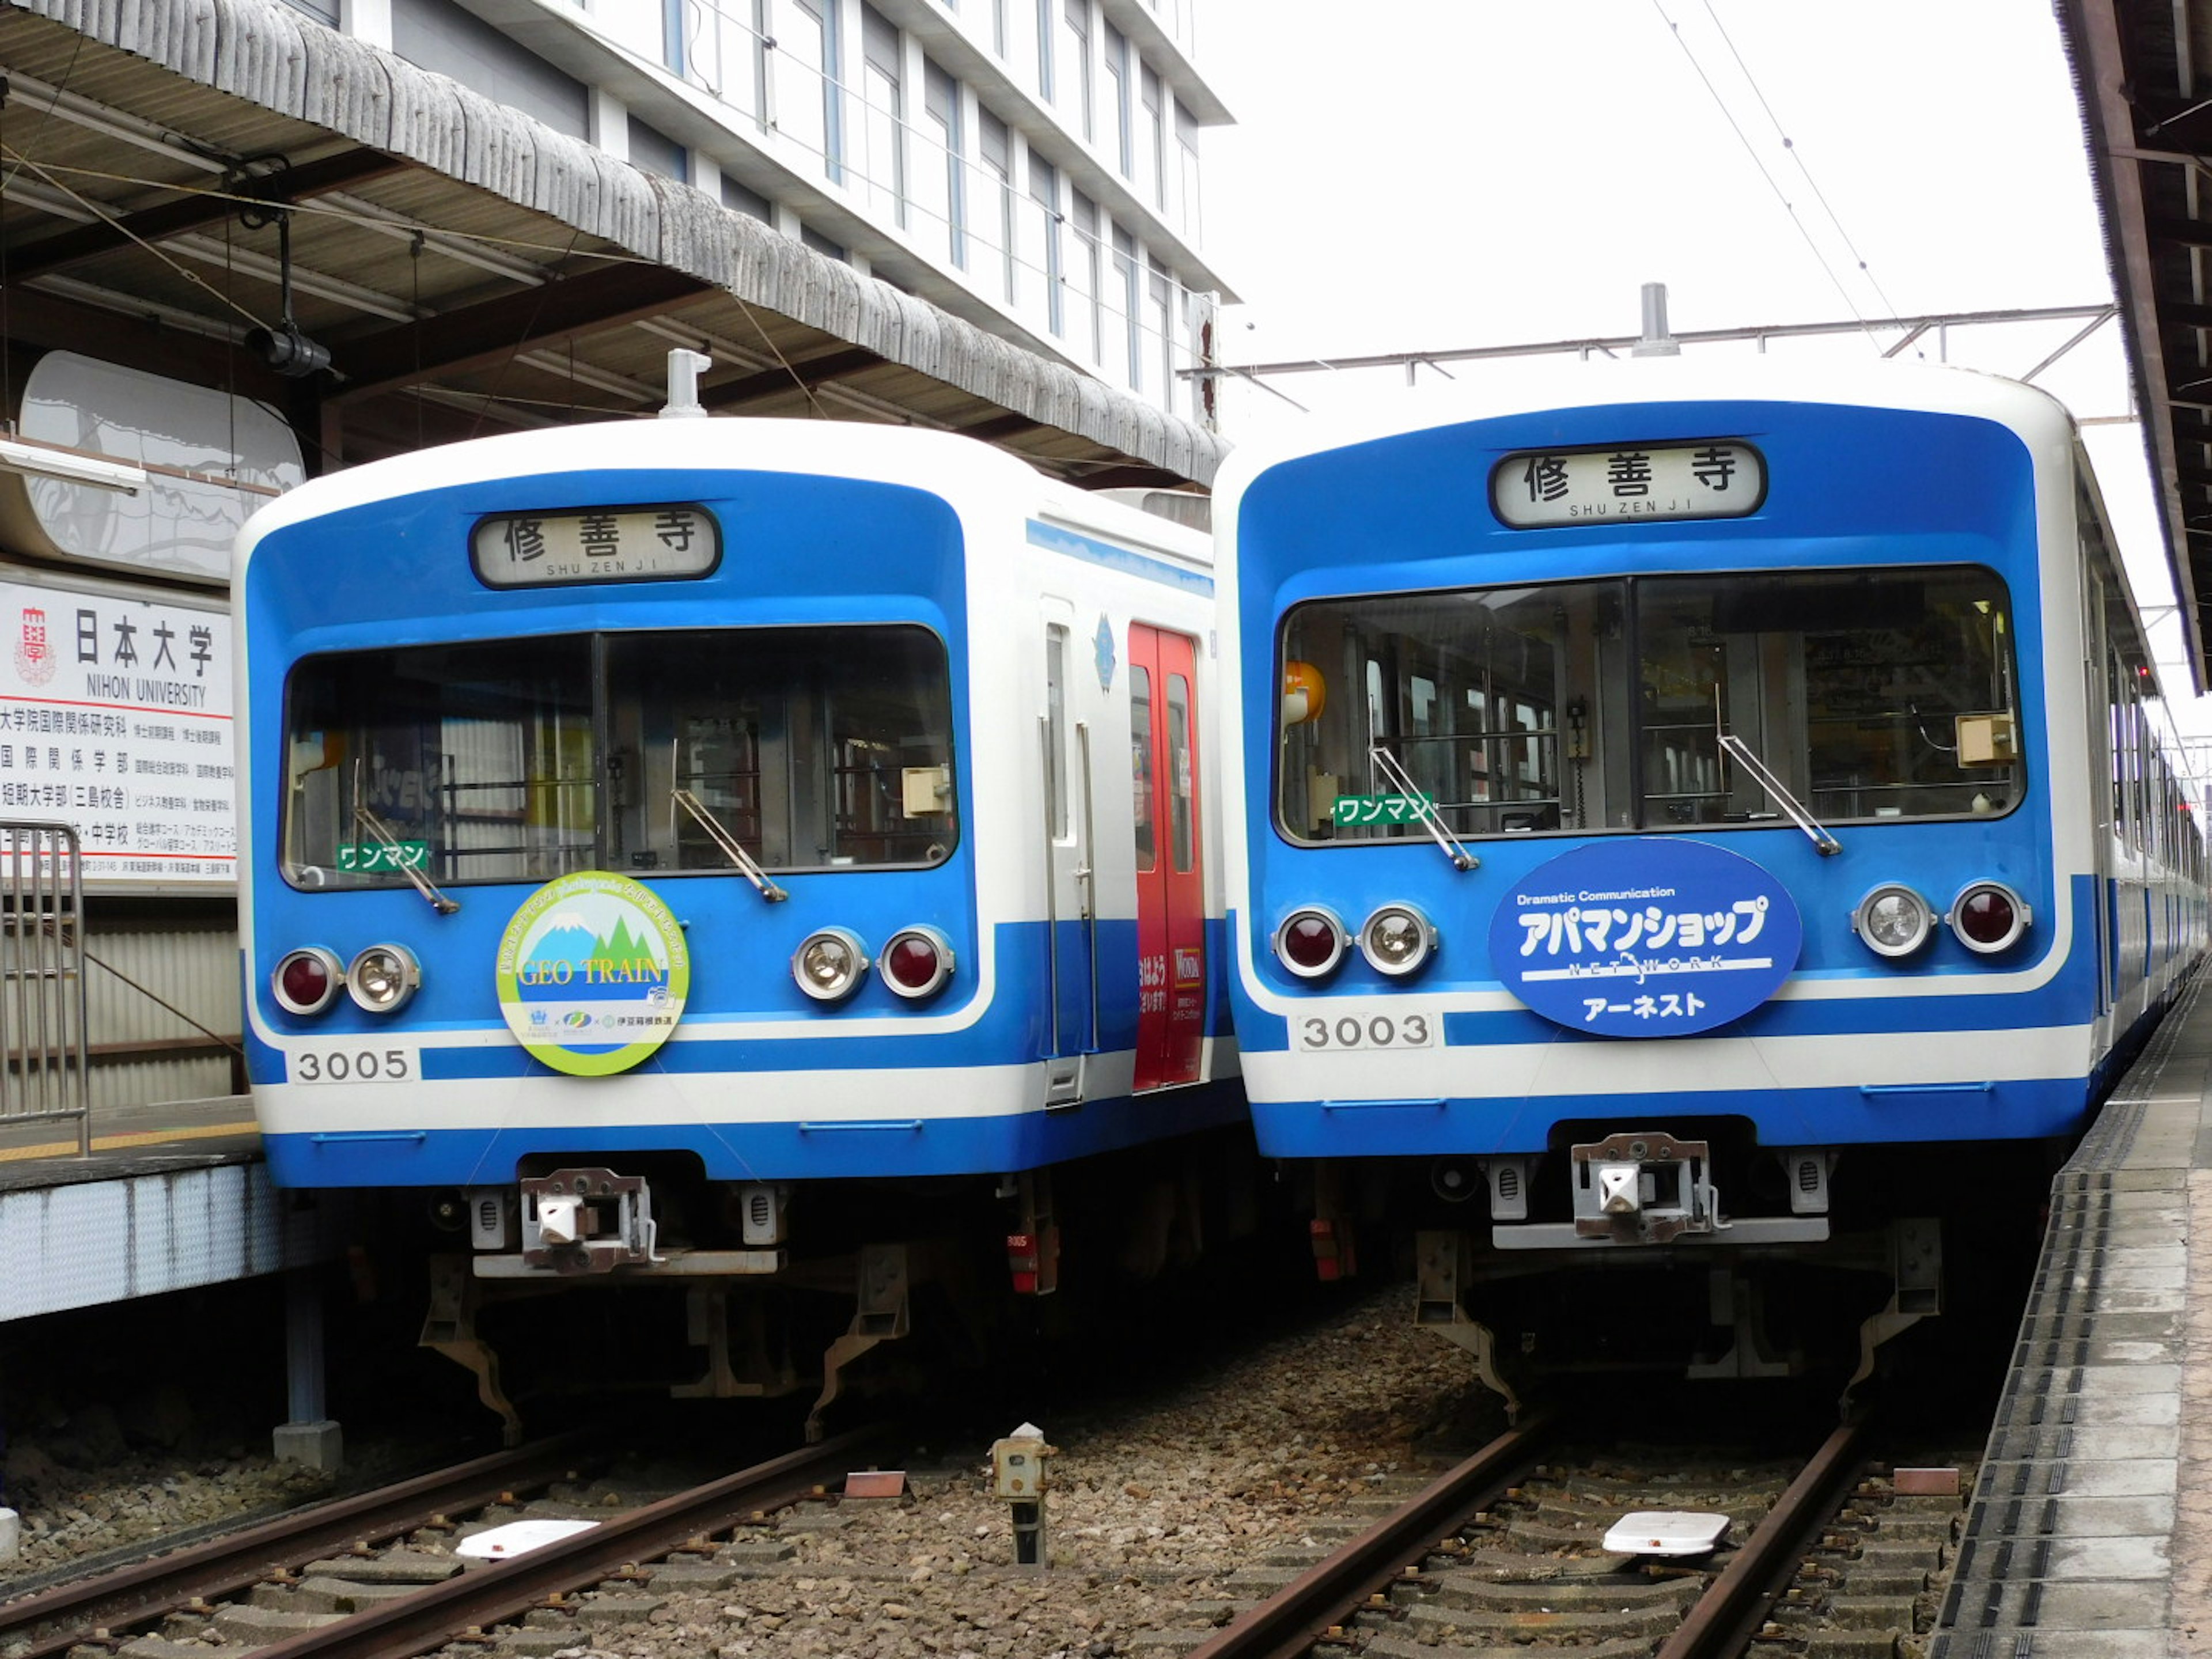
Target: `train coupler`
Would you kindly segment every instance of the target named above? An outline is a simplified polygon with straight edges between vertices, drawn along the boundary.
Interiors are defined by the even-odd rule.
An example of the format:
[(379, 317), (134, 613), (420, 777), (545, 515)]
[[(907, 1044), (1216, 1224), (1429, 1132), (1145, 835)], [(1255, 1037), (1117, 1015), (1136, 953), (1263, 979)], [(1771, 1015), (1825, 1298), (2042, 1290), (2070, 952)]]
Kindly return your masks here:
[(657, 1224), (653, 1217), (650, 1189), (644, 1176), (618, 1175), (604, 1168), (565, 1169), (520, 1181), (522, 1259), (525, 1267), (549, 1268), (564, 1274), (606, 1273), (624, 1265), (648, 1265), (662, 1260), (655, 1251)]
[(1570, 1148), (1575, 1235), (1579, 1238), (1662, 1245), (1686, 1233), (1710, 1233), (1720, 1224), (1717, 1195), (1711, 1179), (1710, 1146), (1705, 1141), (1681, 1139), (1662, 1133), (1630, 1132)]

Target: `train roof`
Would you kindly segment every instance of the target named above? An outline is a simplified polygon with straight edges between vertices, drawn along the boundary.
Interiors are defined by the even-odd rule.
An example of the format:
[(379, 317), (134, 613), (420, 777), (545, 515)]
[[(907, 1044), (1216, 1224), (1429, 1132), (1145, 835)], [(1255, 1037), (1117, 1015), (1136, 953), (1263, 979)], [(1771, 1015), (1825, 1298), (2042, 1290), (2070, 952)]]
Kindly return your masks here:
[(1241, 446), (1225, 462), (1215, 486), (1217, 501), (1231, 501), (1262, 471), (1284, 462), (1401, 434), (1496, 417), (1602, 405), (1716, 401), (1808, 403), (1917, 409), (1984, 417), (2051, 442), (2071, 441), (2072, 417), (2055, 397), (2025, 383), (1972, 369), (1893, 361), (1823, 362), (1701, 355), (1562, 363), (1558, 358), (1481, 365), (1481, 381), (1407, 389), (1381, 406), (1352, 416), (1315, 417), (1272, 441)]
[(501, 434), (423, 449), (311, 479), (257, 512), (240, 530), (234, 552), (234, 579), (240, 580), (260, 539), (276, 530), (312, 519), (493, 477), (556, 477), (586, 471), (755, 471), (851, 477), (920, 489), (972, 509), (996, 499), (1018, 513), (1172, 550), (1186, 561), (1211, 564), (1211, 539), (1164, 516), (1111, 501), (1048, 477), (1000, 448), (958, 434), (902, 426), (749, 416), (601, 422)]

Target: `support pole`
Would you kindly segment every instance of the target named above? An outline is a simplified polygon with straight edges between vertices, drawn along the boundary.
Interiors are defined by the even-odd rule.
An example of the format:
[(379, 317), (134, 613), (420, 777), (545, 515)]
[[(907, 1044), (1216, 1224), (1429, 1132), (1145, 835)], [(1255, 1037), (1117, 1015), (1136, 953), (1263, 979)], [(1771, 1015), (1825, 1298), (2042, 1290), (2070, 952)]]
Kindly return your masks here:
[(289, 1420), (274, 1431), (274, 1455), (279, 1462), (297, 1462), (325, 1473), (336, 1473), (343, 1464), (341, 1425), (326, 1416), (325, 1340), (321, 1285), (313, 1269), (295, 1269), (285, 1275), (285, 1312)]

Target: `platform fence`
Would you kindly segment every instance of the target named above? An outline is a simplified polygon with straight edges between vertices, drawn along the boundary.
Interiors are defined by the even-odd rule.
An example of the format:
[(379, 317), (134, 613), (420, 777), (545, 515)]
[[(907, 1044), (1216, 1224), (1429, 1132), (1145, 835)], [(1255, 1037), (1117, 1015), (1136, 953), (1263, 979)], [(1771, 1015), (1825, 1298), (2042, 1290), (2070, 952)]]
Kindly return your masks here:
[(91, 1127), (81, 850), (76, 830), (64, 823), (0, 819), (0, 1127), (30, 1121), (75, 1121), (80, 1156), (90, 1153)]

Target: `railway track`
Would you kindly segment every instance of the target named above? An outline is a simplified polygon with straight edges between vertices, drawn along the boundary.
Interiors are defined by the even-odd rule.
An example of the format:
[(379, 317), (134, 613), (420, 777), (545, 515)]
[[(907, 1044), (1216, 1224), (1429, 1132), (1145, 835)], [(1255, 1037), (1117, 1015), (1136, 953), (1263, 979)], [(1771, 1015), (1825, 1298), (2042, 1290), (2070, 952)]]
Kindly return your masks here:
[[(1285, 1535), (1199, 1569), (1131, 1553), (1081, 1516), (1127, 1476), (1094, 1460), (1064, 1496), (1068, 1529), (1042, 1573), (1011, 1567), (1000, 1534), (974, 1524), (983, 1484), (973, 1458), (923, 1459), (901, 1497), (856, 1504), (837, 1497), (845, 1474), (876, 1460), (866, 1431), (659, 1497), (698, 1469), (616, 1460), (604, 1444), (574, 1437), (503, 1454), (358, 1498), (329, 1504), (118, 1573), (0, 1606), (0, 1659), (90, 1659), (100, 1649), (125, 1659), (411, 1659), (457, 1640), (497, 1659), (652, 1640), (685, 1653), (717, 1650), (716, 1630), (776, 1644), (777, 1630), (830, 1613), (834, 1651), (866, 1655), (976, 1650), (980, 1632), (1024, 1632), (1035, 1650), (1220, 1659), (1453, 1659), (1534, 1644), (1603, 1659), (1693, 1659), (1746, 1653), (1790, 1659), (1887, 1659), (1929, 1607), (1960, 1500), (1904, 1497), (1872, 1458), (1881, 1430), (1838, 1430), (1803, 1461), (1684, 1449), (1711, 1439), (1662, 1413), (1675, 1433), (1667, 1446), (1626, 1446), (1560, 1409), (1496, 1437), (1443, 1475), (1373, 1473)], [(1604, 1531), (1625, 1513), (1656, 1508), (1722, 1511), (1731, 1523), (1722, 1548), (1708, 1557), (1657, 1559), (1605, 1551)], [(496, 1565), (464, 1564), (454, 1547), (470, 1530), (521, 1517), (598, 1520), (592, 1529)], [(1103, 1591), (1122, 1593), (1101, 1642), (1073, 1633), (1066, 1612)], [(963, 1559), (917, 1572), (921, 1541)], [(1062, 1609), (1057, 1626), (1016, 1623), (1042, 1601)]]
[(580, 1457), (605, 1443), (598, 1436), (569, 1435), (490, 1456), (357, 1497), (308, 1508), (216, 1540), (0, 1606), (0, 1654), (9, 1659), (51, 1659), (80, 1647), (157, 1652), (166, 1644), (128, 1642), (129, 1632), (154, 1626), (253, 1649), (259, 1659), (405, 1659), (621, 1576), (634, 1563), (663, 1557), (712, 1531), (819, 1492), (884, 1431), (862, 1429), (600, 1520), (590, 1529), (473, 1571), (453, 1554), (408, 1550), (404, 1541), (422, 1531), (452, 1532), (455, 1516), (518, 1502), (518, 1493), (545, 1488), (572, 1475)]
[[(1898, 1638), (1912, 1635), (1930, 1577), (1944, 1565), (1957, 1495), (1917, 1511), (1881, 1476), (1864, 1480), (1869, 1431), (1862, 1422), (1840, 1426), (1800, 1467), (1712, 1468), (1625, 1476), (1615, 1463), (1556, 1467), (1542, 1461), (1563, 1437), (1561, 1419), (1547, 1413), (1500, 1436), (1185, 1655), (1187, 1659), (1300, 1659), (1316, 1651), (1372, 1659), (1445, 1659), (1534, 1642), (1615, 1658), (1709, 1659), (1759, 1651), (1838, 1658), (1891, 1652)], [(1735, 1542), (1706, 1558), (1657, 1559), (1606, 1552), (1601, 1542), (1609, 1522), (1634, 1510), (1685, 1509), (1728, 1514)], [(1889, 1540), (1870, 1550), (1875, 1535), (1894, 1519)]]

